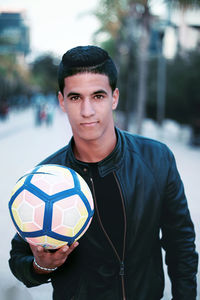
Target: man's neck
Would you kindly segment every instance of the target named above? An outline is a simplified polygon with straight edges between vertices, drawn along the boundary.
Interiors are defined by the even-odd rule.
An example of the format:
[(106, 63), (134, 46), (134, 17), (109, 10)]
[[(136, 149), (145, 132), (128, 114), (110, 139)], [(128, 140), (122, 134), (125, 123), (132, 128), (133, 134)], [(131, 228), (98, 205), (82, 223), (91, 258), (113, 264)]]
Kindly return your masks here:
[(92, 162), (90, 163), (98, 162), (102, 160), (110, 154), (114, 149), (117, 141), (117, 140), (115, 132), (112, 137), (110, 139), (105, 141), (104, 143), (100, 141), (89, 141), (85, 142), (76, 141), (76, 139), (73, 140), (75, 140), (74, 149), (74, 154), (76, 158), (77, 159), (84, 162)]

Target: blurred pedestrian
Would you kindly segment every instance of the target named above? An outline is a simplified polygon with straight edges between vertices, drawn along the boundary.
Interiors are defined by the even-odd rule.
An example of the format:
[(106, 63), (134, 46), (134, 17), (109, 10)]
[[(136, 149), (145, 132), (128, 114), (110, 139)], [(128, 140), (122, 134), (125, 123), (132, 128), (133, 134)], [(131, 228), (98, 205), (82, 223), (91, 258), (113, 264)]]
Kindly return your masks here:
[(2, 102), (0, 105), (0, 119), (5, 120), (6, 120), (6, 119), (8, 115), (9, 110), (8, 106), (6, 102)]

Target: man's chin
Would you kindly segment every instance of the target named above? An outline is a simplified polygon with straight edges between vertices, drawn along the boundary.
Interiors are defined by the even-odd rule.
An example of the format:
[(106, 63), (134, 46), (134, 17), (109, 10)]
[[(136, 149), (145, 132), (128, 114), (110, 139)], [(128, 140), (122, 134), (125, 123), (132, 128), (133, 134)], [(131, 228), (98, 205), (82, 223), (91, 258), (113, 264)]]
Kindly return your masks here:
[(86, 132), (80, 134), (79, 132), (79, 137), (80, 139), (88, 142), (97, 141), (100, 137), (98, 133), (96, 132), (98, 131), (91, 131), (93, 130)]
[(98, 137), (94, 135), (85, 135), (87, 136), (82, 136), (81, 139), (88, 142), (93, 142), (98, 140)]

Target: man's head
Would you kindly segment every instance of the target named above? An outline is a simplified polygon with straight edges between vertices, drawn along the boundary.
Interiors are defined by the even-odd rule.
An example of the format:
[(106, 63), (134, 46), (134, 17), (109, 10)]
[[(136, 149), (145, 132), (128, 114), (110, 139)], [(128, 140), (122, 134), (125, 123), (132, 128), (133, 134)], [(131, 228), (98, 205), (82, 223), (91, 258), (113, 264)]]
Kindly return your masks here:
[(64, 79), (70, 76), (83, 73), (94, 73), (106, 75), (108, 77), (109, 81), (112, 91), (114, 91), (116, 87), (117, 83), (117, 71), (116, 67), (111, 58), (106, 51), (99, 47), (95, 46), (79, 46), (74, 48), (73, 48), (65, 53), (62, 58), (60, 65), (59, 64), (58, 77), (59, 89), (63, 94), (64, 84)]

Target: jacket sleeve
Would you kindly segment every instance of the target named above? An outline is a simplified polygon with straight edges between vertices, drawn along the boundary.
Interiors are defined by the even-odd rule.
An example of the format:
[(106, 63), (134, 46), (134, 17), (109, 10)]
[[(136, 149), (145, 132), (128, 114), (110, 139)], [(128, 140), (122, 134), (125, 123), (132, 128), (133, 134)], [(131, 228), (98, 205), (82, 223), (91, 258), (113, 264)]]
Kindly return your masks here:
[(182, 181), (178, 172), (173, 154), (169, 152), (170, 165), (165, 193), (162, 220), (162, 245), (166, 252), (166, 263), (168, 267), (168, 273), (171, 280), (173, 300), (196, 300), (196, 277), (198, 261), (198, 256), (195, 250), (195, 237), (194, 226), (191, 219), (189, 211)]
[(23, 240), (17, 233), (13, 238), (12, 243), (12, 247), (10, 253), (9, 265), (11, 270), (13, 274), (16, 278), (24, 283), (27, 287), (31, 287), (39, 285), (47, 282), (50, 281), (50, 276), (52, 275), (42, 274), (37, 274), (33, 269), (33, 255), (28, 243)]

